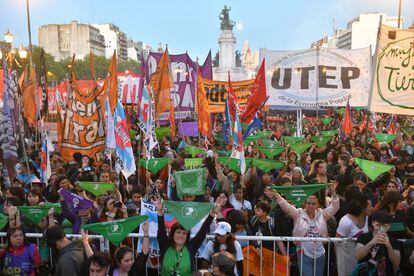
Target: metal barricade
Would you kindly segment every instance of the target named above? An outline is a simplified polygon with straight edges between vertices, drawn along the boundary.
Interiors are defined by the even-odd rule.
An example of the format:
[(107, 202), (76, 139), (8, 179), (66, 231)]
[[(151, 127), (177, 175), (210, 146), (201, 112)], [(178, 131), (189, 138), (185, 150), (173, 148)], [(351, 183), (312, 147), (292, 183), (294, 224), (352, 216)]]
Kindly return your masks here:
[[(332, 256), (333, 245), (342, 244), (355, 244), (355, 239), (333, 238), (316, 238), (294, 237), (257, 236), (236, 236), (236, 240), (240, 242), (248, 242), (245, 251), (247, 259), (243, 260), (245, 269), (243, 275), (260, 275), (273, 276), (286, 275), (315, 276), (324, 275), (324, 271), (328, 275), (333, 275), (331, 263), (336, 261)], [(285, 274), (278, 273), (276, 269), (272, 269), (277, 265), (276, 261), (277, 243), (279, 241), (283, 242), (288, 256), (290, 256), (289, 262), (286, 262)], [(303, 254), (303, 244), (305, 242), (312, 246), (318, 246), (322, 243), (324, 249), (323, 256), (311, 258)], [(256, 247), (259, 257), (259, 273), (255, 273), (250, 262), (251, 246), (251, 240), (260, 244)], [(273, 260), (269, 266), (268, 259), (263, 260), (263, 242), (273, 242), (273, 248), (268, 250), (273, 252), (272, 256)], [(90, 239), (100, 239), (100, 250), (103, 252), (109, 252), (109, 245), (107, 240), (102, 235), (89, 235)], [(26, 233), (27, 238), (36, 238), (38, 242), (43, 238), (43, 234), (39, 233)], [(136, 244), (136, 239), (143, 238), (143, 234), (132, 233), (127, 236), (132, 239), (132, 245)], [(81, 238), (81, 234), (67, 234), (68, 239)], [(296, 267), (298, 269), (292, 272), (295, 267), (293, 260), (296, 255), (298, 258)], [(3, 243), (6, 233), (0, 231), (0, 237)], [(300, 248), (300, 253), (292, 252), (292, 248)], [(208, 234), (207, 239), (214, 239), (214, 236)], [(319, 267), (321, 260), (323, 260), (323, 268)], [(156, 235), (150, 235), (150, 238), (156, 238)], [(134, 255), (137, 248), (133, 248)], [(313, 271), (309, 273), (309, 266)], [(269, 274), (269, 267), (272, 268)], [(198, 268), (196, 262), (196, 269), (200, 269)], [(52, 263), (52, 259), (49, 261)], [(256, 266), (257, 264), (252, 264)]]

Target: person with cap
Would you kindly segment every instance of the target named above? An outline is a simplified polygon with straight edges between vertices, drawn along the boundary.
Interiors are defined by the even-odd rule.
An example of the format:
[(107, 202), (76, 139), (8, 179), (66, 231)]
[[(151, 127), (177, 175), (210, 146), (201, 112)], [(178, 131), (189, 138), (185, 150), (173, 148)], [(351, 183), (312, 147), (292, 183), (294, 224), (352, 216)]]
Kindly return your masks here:
[(58, 251), (57, 256), (57, 260), (55, 263), (55, 268), (54, 275), (65, 276), (77, 276), (84, 275), (84, 263), (86, 256), (85, 251), (82, 240), (78, 239), (71, 241), (67, 238), (65, 233), (60, 225), (55, 225), (47, 228), (44, 234), (44, 238), (48, 246), (52, 249)]
[(215, 253), (226, 251), (233, 255), (237, 263), (237, 267), (234, 271), (236, 275), (243, 275), (243, 255), (241, 246), (239, 242), (235, 240), (235, 236), (232, 233), (232, 229), (229, 223), (222, 221), (217, 223), (216, 231), (214, 231), (215, 237), (214, 241), (209, 241), (203, 251), (202, 256), (206, 261), (211, 261), (211, 256)]
[(234, 270), (234, 269), (236, 265), (236, 261), (233, 255), (226, 251), (222, 251), (213, 255), (212, 260), (213, 258), (213, 275), (220, 276), (231, 276), (235, 275)]

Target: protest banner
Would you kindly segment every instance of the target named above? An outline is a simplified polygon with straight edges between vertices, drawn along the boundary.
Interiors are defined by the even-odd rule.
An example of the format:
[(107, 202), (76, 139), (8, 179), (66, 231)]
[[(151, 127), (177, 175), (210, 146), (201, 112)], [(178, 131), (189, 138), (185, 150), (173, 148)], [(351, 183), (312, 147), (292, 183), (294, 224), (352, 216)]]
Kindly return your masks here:
[(332, 106), (345, 106), (349, 98), (351, 106), (366, 106), (368, 102), (368, 98), (370, 86), (370, 68), (371, 60), (370, 48), (366, 48), (353, 50), (322, 48), (313, 48), (304, 50), (284, 51), (260, 50), (260, 60), (266, 59), (266, 72), (271, 72), (271, 75), (267, 77), (266, 83), (269, 99), (267, 105), (275, 105), (305, 107)]
[(413, 50), (414, 30), (407, 29), (407, 30), (381, 25), (380, 27), (379, 38), (377, 42), (377, 53), (374, 66), (373, 85), (372, 94), (369, 109), (372, 112), (376, 112), (409, 115), (414, 115), (414, 98), (412, 97), (414, 89), (414, 79), (412, 74), (414, 65)]

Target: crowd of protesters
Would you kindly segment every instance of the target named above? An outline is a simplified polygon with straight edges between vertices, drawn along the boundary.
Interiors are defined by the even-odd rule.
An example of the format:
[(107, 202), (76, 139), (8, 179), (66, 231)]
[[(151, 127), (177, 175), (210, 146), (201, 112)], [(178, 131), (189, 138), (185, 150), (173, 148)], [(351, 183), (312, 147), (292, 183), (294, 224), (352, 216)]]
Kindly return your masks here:
[[(299, 155), (283, 142), (282, 136), (295, 136), (296, 117), (279, 113), (274, 122), (263, 116), (264, 129), (272, 131), (266, 139), (280, 141), (285, 150), (272, 159), (285, 162), (285, 166), (279, 170), (263, 171), (256, 167), (249, 167), (243, 176), (217, 160), (221, 152), (232, 148), (220, 139), (222, 131), (222, 119), (219, 114), (214, 121), (214, 136), (210, 139), (192, 137), (166, 136), (159, 140), (159, 146), (152, 152), (155, 157), (171, 157), (171, 163), (155, 175), (141, 166), (127, 181), (115, 171), (112, 163), (108, 160), (96, 165), (93, 159), (76, 152), (70, 162), (65, 162), (57, 150), (51, 154), (52, 174), (47, 183), (39, 181), (40, 155), (37, 146), (27, 146), (28, 160), (16, 166), (16, 178), (2, 181), (2, 211), (9, 219), (2, 231), (7, 233), (0, 251), (0, 260), (3, 275), (154, 275), (243, 275), (243, 248), (251, 245), (268, 249), (290, 257), (290, 275), (325, 275), (328, 267), (331, 275), (411, 275), (414, 262), (414, 188), (414, 137), (402, 132), (400, 128), (413, 124), (411, 117), (401, 116), (395, 119), (389, 115), (375, 114), (372, 126), (376, 132), (387, 133), (392, 126), (397, 138), (389, 143), (380, 143), (372, 134), (373, 128), (367, 132), (363, 127), (365, 110), (353, 111), (355, 125), (350, 135), (341, 134), (341, 115), (332, 110), (325, 110), (324, 117), (331, 116), (333, 120), (325, 126), (317, 116), (302, 120), (302, 134), (312, 145), (308, 150)], [(142, 201), (151, 202), (158, 210), (158, 241), (161, 254), (159, 270), (146, 268), (149, 251), (148, 221), (142, 224), (143, 235), (141, 250), (137, 251), (135, 243), (127, 238), (120, 247), (111, 246), (109, 252), (99, 252), (99, 241), (91, 239), (81, 226), (89, 223), (110, 221), (140, 215)], [(184, 160), (191, 156), (182, 148), (183, 143), (205, 149), (202, 166), (206, 169), (206, 195), (177, 197), (174, 181), (171, 181), (172, 195), (168, 198), (167, 188), (169, 172), (185, 170)], [(179, 223), (174, 224), (168, 234), (165, 227), (163, 199), (216, 203), (214, 207), (194, 237)], [(276, 236), (356, 238), (356, 245), (346, 257), (340, 247), (328, 249), (330, 245), (320, 242), (299, 242), (288, 246), (283, 242), (235, 240), (239, 236)], [(327, 188), (308, 197), (302, 207), (298, 208), (270, 187), (303, 185), (326, 183)], [(60, 203), (61, 213), (52, 207), (39, 224), (32, 222), (19, 213), (18, 206), (44, 205), (49, 203)], [(395, 165), (392, 169), (371, 181), (356, 163), (355, 157)], [(62, 187), (94, 202), (94, 206), (74, 212), (61, 194)], [(100, 196), (94, 196), (77, 185), (78, 181), (113, 182), (117, 188)], [(340, 130), (325, 146), (319, 147), (310, 139), (323, 130)], [(259, 139), (245, 146), (245, 157), (266, 158), (258, 148), (264, 144)], [(145, 154), (141, 143), (142, 134), (132, 141), (136, 161)], [(27, 238), (25, 233), (44, 233), (44, 239)], [(199, 248), (209, 233), (215, 238), (208, 241), (200, 252)], [(68, 239), (66, 234), (81, 234), (83, 239)], [(331, 249), (330, 259), (325, 253)]]

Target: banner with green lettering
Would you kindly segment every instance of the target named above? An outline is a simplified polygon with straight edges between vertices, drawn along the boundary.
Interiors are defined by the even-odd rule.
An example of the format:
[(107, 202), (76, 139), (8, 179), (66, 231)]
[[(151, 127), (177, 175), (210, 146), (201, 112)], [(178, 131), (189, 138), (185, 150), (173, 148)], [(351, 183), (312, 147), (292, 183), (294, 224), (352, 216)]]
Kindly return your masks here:
[(271, 189), (273, 189), (277, 191), (281, 194), (282, 194), (296, 206), (299, 207), (304, 203), (309, 196), (314, 194), (320, 190), (321, 189), (326, 188), (327, 184), (306, 184), (308, 185), (288, 186), (272, 186)]

